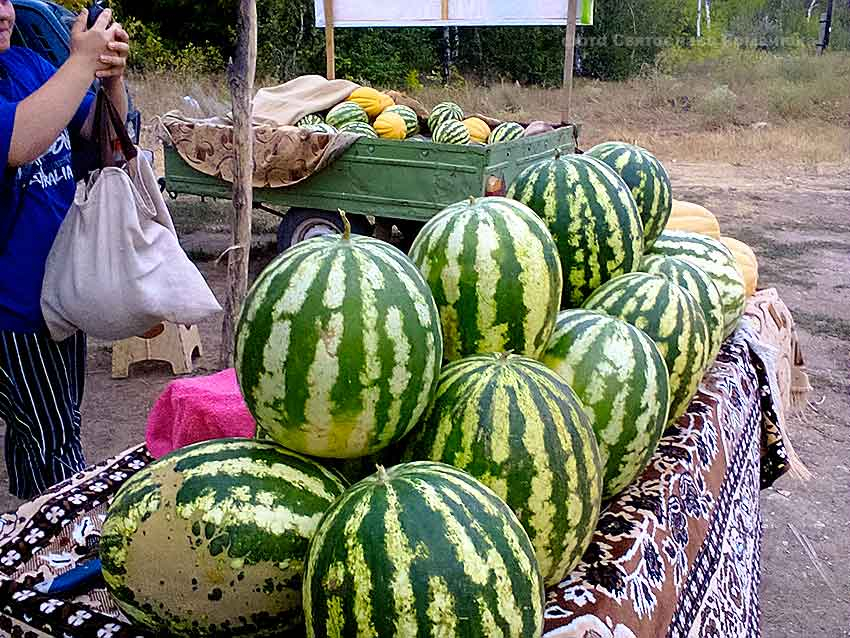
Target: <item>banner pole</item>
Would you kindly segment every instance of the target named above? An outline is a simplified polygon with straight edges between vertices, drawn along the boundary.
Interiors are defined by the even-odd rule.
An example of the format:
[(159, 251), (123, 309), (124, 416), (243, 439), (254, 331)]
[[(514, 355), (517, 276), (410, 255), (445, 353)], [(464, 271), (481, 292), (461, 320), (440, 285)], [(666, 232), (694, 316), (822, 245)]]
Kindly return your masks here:
[(334, 21), (333, 0), (324, 0), (325, 28), (326, 50), (326, 75), (328, 80), (335, 80), (335, 53), (334, 30)]
[(564, 124), (569, 123), (571, 115), (573, 84), (573, 73), (575, 50), (575, 41), (577, 17), (577, 0), (567, 0), (567, 21), (565, 43), (565, 55), (563, 75), (561, 120)]

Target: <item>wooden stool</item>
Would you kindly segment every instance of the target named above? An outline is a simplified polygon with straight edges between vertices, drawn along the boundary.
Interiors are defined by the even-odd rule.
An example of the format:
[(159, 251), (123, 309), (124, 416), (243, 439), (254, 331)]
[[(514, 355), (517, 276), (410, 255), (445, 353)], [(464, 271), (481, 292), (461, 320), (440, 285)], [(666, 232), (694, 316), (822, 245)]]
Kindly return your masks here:
[(133, 337), (114, 343), (112, 349), (112, 379), (128, 378), (130, 365), (138, 362), (154, 360), (169, 362), (174, 375), (184, 375), (193, 372), (192, 358), (195, 352), (202, 357), (202, 347), (198, 329), (195, 325), (188, 327), (165, 322), (143, 337)]

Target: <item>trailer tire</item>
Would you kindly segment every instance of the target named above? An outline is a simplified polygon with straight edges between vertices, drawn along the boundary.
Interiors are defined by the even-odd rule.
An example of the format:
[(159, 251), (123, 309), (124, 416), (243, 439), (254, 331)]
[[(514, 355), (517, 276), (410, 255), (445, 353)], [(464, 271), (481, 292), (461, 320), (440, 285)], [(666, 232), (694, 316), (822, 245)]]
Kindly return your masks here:
[[(290, 208), (283, 218), (278, 228), (278, 235), (277, 244), (278, 252), (282, 252), (300, 242), (310, 238), (332, 233), (343, 233), (343, 223), (338, 213), (316, 209), (298, 208)], [(347, 215), (353, 234), (371, 235), (371, 227), (364, 215), (353, 214)]]

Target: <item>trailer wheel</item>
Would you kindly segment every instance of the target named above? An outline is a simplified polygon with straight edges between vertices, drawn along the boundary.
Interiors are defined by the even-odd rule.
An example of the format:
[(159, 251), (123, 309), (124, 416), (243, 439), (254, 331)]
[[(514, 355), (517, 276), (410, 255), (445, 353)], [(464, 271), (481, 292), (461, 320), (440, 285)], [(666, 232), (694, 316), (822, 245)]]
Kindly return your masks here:
[[(277, 252), (282, 252), (300, 242), (311, 238), (334, 233), (342, 233), (343, 225), (339, 214), (315, 209), (297, 208), (291, 208), (284, 216), (278, 228)], [(364, 216), (351, 213), (348, 218), (352, 228), (352, 233), (364, 235), (371, 235), (371, 227)]]

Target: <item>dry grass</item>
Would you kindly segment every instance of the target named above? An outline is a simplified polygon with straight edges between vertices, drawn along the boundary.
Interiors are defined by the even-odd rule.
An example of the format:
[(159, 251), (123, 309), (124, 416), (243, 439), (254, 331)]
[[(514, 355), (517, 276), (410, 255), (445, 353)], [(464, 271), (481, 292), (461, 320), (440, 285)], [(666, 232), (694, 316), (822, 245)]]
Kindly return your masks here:
[[(727, 162), (740, 165), (850, 163), (850, 91), (846, 90), (850, 69), (850, 54), (835, 53), (820, 58), (808, 55), (780, 56), (725, 50), (698, 61), (671, 60), (637, 78), (624, 82), (602, 82), (579, 79), (575, 85), (573, 119), (582, 125), (581, 144), (586, 147), (611, 138), (632, 141), (648, 147), (666, 160)], [(505, 83), (483, 88), (470, 84), (452, 87), (424, 87), (414, 95), (428, 107), (446, 99), (458, 102), (465, 110), (517, 121), (543, 120), (560, 121), (562, 92)], [(184, 78), (162, 75), (132, 78), (137, 104), (149, 118), (143, 132), (143, 143), (156, 146), (150, 117), (176, 108), (197, 116), (221, 115), (228, 110), (228, 92), (223, 77)], [(191, 109), (183, 99), (186, 94), (198, 101), (199, 109)], [(268, 78), (258, 84), (275, 84)]]

